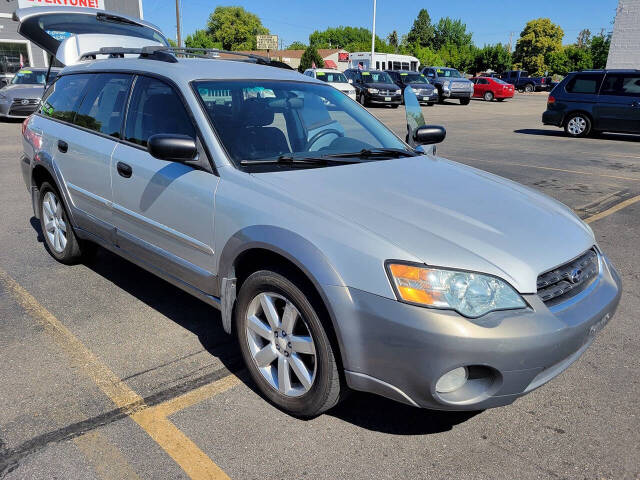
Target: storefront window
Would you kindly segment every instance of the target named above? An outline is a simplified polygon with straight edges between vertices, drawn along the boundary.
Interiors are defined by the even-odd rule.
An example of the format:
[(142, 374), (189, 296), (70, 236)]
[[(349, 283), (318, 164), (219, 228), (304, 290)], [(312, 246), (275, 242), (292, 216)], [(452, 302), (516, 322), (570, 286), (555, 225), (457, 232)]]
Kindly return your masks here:
[(18, 71), (21, 67), (21, 57), (22, 59), (23, 66), (32, 66), (30, 62), (26, 43), (22, 43), (6, 42), (0, 41), (0, 74), (12, 74)]

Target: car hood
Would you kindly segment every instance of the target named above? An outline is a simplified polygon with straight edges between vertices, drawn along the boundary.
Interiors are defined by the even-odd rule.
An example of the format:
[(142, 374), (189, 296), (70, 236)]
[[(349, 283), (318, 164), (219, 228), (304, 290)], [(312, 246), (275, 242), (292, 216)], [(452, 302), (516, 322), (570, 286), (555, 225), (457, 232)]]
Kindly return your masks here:
[(398, 90), (401, 88), (394, 84), (384, 83), (366, 83), (362, 85), (366, 88), (373, 88), (387, 90)]
[(4, 87), (0, 89), (0, 93), (1, 93), (8, 97), (15, 98), (40, 98), (44, 91), (44, 86), (37, 84), (12, 84)]
[(521, 293), (535, 293), (537, 275), (570, 260), (592, 247), (595, 242), (592, 231), (566, 206), (526, 187), (480, 170), (440, 158), (422, 156), (333, 167), (255, 174), (260, 179), (289, 194), (294, 202), (304, 202), (315, 207), (320, 213), (324, 210), (359, 225), (387, 242), (391, 242), (429, 265), (489, 273), (505, 279)]

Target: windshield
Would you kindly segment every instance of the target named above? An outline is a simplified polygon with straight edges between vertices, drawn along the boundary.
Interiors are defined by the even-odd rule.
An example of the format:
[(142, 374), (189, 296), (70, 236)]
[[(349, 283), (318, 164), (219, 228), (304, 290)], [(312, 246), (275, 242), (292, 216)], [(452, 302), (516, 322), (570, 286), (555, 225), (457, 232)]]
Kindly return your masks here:
[(362, 78), (364, 83), (371, 84), (373, 83), (392, 84), (393, 82), (390, 76), (385, 72), (373, 72), (362, 71)]
[(37, 84), (44, 85), (46, 78), (46, 71), (20, 70), (22, 71), (18, 71), (12, 80), (11, 84)]
[(402, 73), (400, 74), (403, 80), (403, 83), (408, 84), (406, 83), (415, 84), (425, 84), (429, 83), (425, 76), (421, 74), (414, 74)]
[(437, 73), (439, 77), (456, 78), (461, 78), (461, 75), (457, 70), (453, 69), (439, 69), (438, 68)]
[(346, 77), (343, 73), (337, 72), (316, 72), (317, 79), (322, 80), (326, 82), (333, 83), (349, 83)]
[(233, 162), (238, 165), (256, 161), (277, 159), (284, 155), (296, 158), (317, 157), (383, 148), (394, 148), (409, 152), (407, 145), (358, 104), (338, 90), (328, 85), (286, 81), (241, 80), (237, 81), (194, 81), (195, 90), (199, 96), (217, 134)]

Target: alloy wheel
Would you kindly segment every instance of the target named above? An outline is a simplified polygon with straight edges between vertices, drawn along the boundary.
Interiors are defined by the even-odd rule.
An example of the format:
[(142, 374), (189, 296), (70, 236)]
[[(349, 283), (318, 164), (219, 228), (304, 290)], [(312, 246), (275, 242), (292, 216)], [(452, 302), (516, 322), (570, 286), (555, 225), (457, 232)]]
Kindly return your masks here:
[(255, 296), (250, 303), (246, 313), (246, 332), (249, 351), (256, 366), (270, 386), (285, 396), (298, 397), (308, 392), (315, 381), (317, 366), (315, 345), (309, 328), (299, 311), (293, 303), (280, 294), (264, 292)]
[(585, 118), (580, 116), (577, 116), (570, 119), (567, 125), (567, 129), (571, 135), (577, 136), (582, 135), (585, 131), (587, 127), (587, 122)]
[(63, 216), (63, 208), (61, 203), (57, 196), (49, 190), (44, 196), (42, 203), (42, 212), (44, 219), (44, 232), (47, 238), (49, 246), (57, 253), (63, 253), (67, 244), (67, 226)]

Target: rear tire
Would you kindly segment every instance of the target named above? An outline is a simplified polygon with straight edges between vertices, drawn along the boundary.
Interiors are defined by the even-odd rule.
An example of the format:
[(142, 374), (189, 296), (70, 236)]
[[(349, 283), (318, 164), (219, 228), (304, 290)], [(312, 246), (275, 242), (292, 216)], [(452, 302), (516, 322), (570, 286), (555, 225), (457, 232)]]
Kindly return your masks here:
[(484, 100), (488, 102), (490, 102), (494, 100), (494, 95), (491, 91), (487, 91), (483, 96)]
[(71, 265), (76, 264), (93, 255), (96, 249), (95, 245), (88, 243), (81, 243), (75, 234), (61, 196), (56, 188), (48, 182), (43, 182), (39, 189), (40, 194), (38, 204), (41, 228), (44, 239), (45, 248), (54, 259), (64, 264)]
[(592, 122), (588, 115), (580, 112), (569, 114), (566, 120), (564, 126), (565, 133), (570, 136), (576, 138), (580, 138), (587, 137), (591, 133), (592, 127)]
[(530, 93), (534, 92), (535, 88), (533, 84), (526, 84), (524, 88), (524, 90), (526, 93)]
[(392, 105), (390, 106), (394, 109), (396, 109), (400, 106), (397, 104), (393, 104), (395, 105)]
[(240, 289), (235, 310), (235, 324), (240, 348), (246, 365), (254, 381), (263, 395), (277, 407), (294, 416), (306, 418), (316, 416), (335, 406), (341, 398), (341, 380), (332, 343), (326, 332), (321, 317), (324, 311), (312, 291), (293, 274), (286, 272), (279, 273), (273, 270), (256, 271), (244, 281)]
[(469, 105), (471, 100), (470, 98), (460, 98), (460, 104), (463, 105)]

